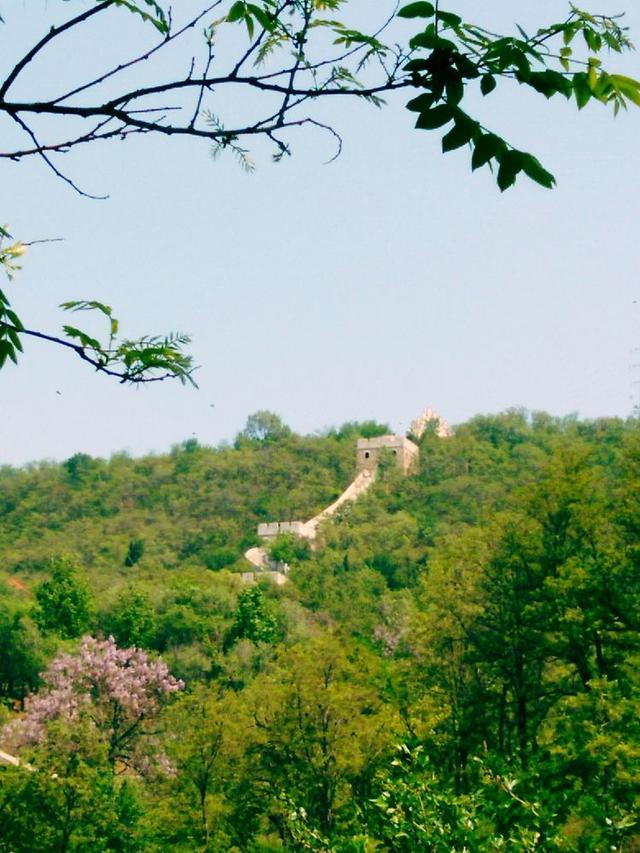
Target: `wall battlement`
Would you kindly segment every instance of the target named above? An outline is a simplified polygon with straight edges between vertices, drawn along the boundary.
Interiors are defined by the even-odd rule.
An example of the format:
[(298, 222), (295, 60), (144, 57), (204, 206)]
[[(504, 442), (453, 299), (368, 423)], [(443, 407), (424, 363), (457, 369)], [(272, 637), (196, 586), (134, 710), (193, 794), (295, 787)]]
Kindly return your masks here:
[(257, 532), (259, 537), (265, 539), (275, 538), (280, 535), (287, 534), (292, 534), (298, 536), (304, 536), (304, 522), (298, 521), (285, 521), (281, 522), (259, 523)]

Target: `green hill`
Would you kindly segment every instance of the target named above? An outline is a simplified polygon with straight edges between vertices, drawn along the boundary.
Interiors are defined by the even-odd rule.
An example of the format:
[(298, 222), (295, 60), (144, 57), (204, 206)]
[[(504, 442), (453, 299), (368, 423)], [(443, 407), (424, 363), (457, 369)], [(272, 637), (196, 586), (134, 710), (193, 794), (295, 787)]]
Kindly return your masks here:
[[(386, 431), (376, 424), (349, 424), (320, 436), (295, 436), (276, 418), (265, 432), (247, 428), (232, 445), (210, 448), (189, 440), (166, 455), (100, 460), (79, 454), (63, 463), (0, 469), (0, 691), (7, 720), (18, 718), (29, 690), (49, 695), (38, 674), (63, 651), (76, 655), (83, 633), (161, 655), (185, 687), (158, 714), (156, 727), (139, 739), (167, 759), (168, 774), (108, 760), (119, 705), (108, 705), (114, 717), (77, 711), (74, 719), (51, 716), (38, 740), (20, 752), (37, 772), (9, 766), (0, 774), (0, 850), (400, 850), (633, 850), (640, 841), (635, 816), (640, 813), (639, 634), (640, 427), (635, 419), (589, 421), (515, 412), (474, 418), (445, 439), (427, 433), (420, 442), (420, 469), (406, 478), (391, 464), (383, 464), (373, 488), (322, 526), (316, 548), (278, 542), (292, 567), (287, 585), (243, 584), (244, 550), (257, 543), (258, 522), (310, 518), (339, 495), (354, 474), (356, 439)], [(95, 681), (86, 701), (98, 703), (102, 684)], [(7, 730), (0, 749), (16, 749)]]

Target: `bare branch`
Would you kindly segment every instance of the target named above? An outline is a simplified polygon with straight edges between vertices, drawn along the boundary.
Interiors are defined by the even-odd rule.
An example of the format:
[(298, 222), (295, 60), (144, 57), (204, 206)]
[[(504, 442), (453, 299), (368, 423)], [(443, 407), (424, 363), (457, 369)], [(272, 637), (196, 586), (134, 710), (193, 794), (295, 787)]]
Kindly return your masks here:
[(52, 27), (47, 34), (29, 50), (14, 67), (0, 88), (0, 100), (4, 99), (10, 87), (20, 74), (26, 67), (45, 46), (64, 32), (86, 21), (95, 15), (100, 13), (113, 4), (114, 0), (105, 0), (105, 2), (101, 3), (95, 7), (84, 12), (72, 19), (57, 27)]
[(95, 200), (104, 200), (108, 198), (108, 194), (99, 196), (89, 193), (83, 190), (68, 177), (59, 170), (44, 151), (35, 134), (17, 114), (11, 116), (17, 124), (28, 134), (36, 147), (36, 152), (53, 172), (56, 176), (66, 183), (76, 192), (80, 195)]
[(148, 60), (156, 53), (197, 25), (204, 17), (224, 1), (219, 0), (211, 4), (196, 16), (174, 33), (170, 33), (151, 49), (129, 61), (119, 65), (95, 79), (79, 86), (54, 100), (53, 103), (59, 103), (100, 84), (112, 77), (140, 63)]

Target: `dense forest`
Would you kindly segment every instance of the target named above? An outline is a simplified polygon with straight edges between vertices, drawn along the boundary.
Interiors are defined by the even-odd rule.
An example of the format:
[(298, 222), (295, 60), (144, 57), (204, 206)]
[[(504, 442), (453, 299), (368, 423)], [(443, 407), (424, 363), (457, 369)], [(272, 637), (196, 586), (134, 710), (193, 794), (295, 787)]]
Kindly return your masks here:
[(258, 542), (255, 529), (260, 521), (309, 518), (337, 497), (354, 475), (356, 438), (387, 432), (385, 425), (354, 422), (315, 436), (296, 436), (275, 416), (250, 419), (233, 444), (211, 448), (190, 440), (165, 454), (133, 459), (121, 453), (106, 461), (78, 453), (63, 463), (0, 468), (0, 749), (8, 754), (0, 765), (0, 850), (5, 851), (362, 851), (640, 851), (640, 424), (637, 419), (588, 421), (512, 411), (473, 418), (444, 440), (430, 430), (420, 439), (420, 468), (406, 478), (388, 461), (368, 492), (321, 527), (317, 548), (287, 536), (274, 540), (273, 554), (291, 565), (288, 584), (243, 583), (244, 551)]

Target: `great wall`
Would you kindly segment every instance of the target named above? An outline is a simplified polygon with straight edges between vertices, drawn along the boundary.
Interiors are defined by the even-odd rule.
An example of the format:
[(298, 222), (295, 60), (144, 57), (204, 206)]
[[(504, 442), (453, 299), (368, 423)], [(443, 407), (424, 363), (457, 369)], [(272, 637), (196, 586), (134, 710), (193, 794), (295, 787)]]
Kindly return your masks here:
[[(406, 475), (417, 467), (419, 456), (419, 446), (408, 437), (393, 435), (384, 435), (379, 437), (358, 439), (356, 449), (356, 476), (336, 500), (307, 522), (291, 521), (264, 523), (258, 526), (258, 536), (267, 544), (282, 534), (292, 534), (313, 542), (316, 538), (320, 524), (332, 516), (346, 503), (355, 501), (371, 487), (375, 480), (379, 465), (385, 453), (395, 457), (396, 464)], [(279, 585), (286, 583), (289, 566), (285, 563), (276, 563), (270, 559), (267, 548), (258, 545), (246, 551), (244, 556), (253, 567), (252, 571), (242, 572), (242, 580), (246, 583), (254, 582), (258, 578), (267, 578)], [(446, 438), (452, 434), (449, 424), (432, 409), (427, 409), (409, 426), (408, 433), (418, 441), (431, 424), (439, 437)], [(0, 765), (20, 765), (19, 758), (0, 750)]]
[[(242, 573), (242, 581), (250, 583), (261, 577), (267, 578), (279, 585), (286, 583), (289, 570), (288, 564), (272, 560), (269, 555), (268, 544), (279, 536), (290, 534), (314, 542), (321, 523), (334, 515), (345, 504), (356, 500), (369, 489), (375, 480), (379, 465), (385, 453), (394, 457), (396, 464), (405, 475), (416, 469), (419, 459), (419, 446), (408, 437), (390, 434), (371, 438), (358, 439), (356, 449), (356, 476), (336, 500), (308, 521), (279, 521), (259, 524), (257, 531), (258, 537), (265, 542), (265, 546), (255, 546), (247, 550), (244, 556), (254, 569)], [(418, 441), (432, 424), (436, 434), (443, 439), (452, 435), (450, 425), (429, 407), (409, 425), (408, 434)]]

